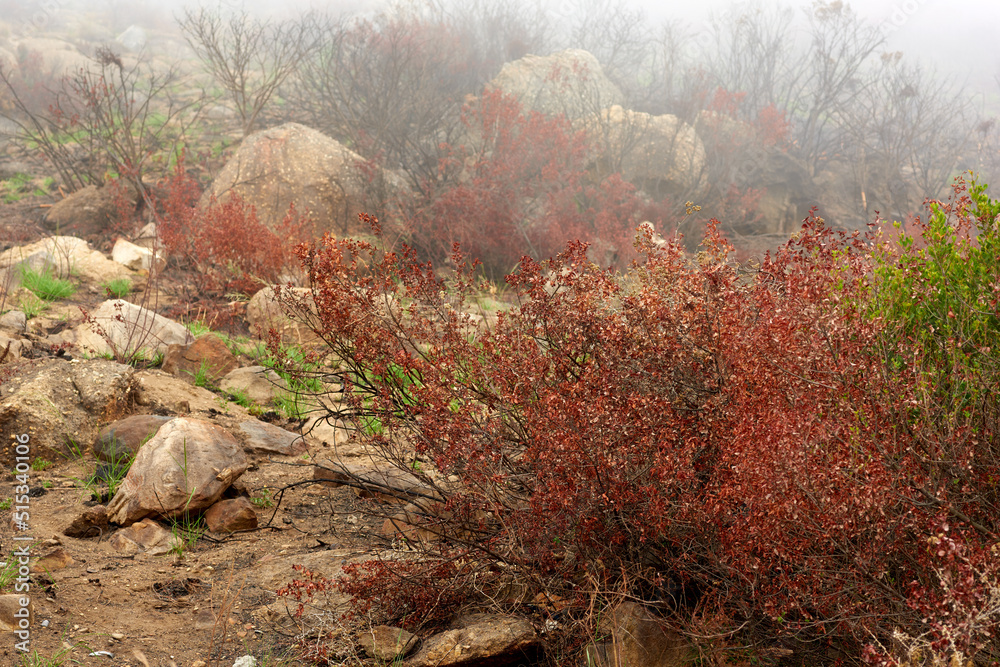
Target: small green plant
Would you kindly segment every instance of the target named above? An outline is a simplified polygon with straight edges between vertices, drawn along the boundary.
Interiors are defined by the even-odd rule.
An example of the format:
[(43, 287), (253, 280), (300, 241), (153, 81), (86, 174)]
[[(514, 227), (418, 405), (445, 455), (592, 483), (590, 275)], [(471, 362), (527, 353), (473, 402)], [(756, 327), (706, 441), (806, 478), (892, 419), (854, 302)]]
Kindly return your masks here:
[(76, 647), (74, 646), (65, 646), (65, 647), (47, 657), (35, 650), (22, 655), (21, 662), (21, 667), (61, 667), (67, 662), (69, 655)]
[(123, 298), (131, 292), (133, 287), (131, 279), (124, 277), (105, 282), (102, 285), (108, 295), (118, 299)]
[(41, 485), (44, 489), (48, 489), (52, 488), (53, 484), (53, 482), (49, 480), (42, 480)]
[(34, 459), (31, 464), (32, 470), (37, 471), (43, 471), (52, 465), (52, 462), (40, 457)]
[(246, 409), (250, 409), (255, 405), (249, 397), (245, 389), (233, 389), (226, 393), (227, 397), (229, 400)]
[(211, 366), (209, 360), (203, 360), (198, 369), (192, 373), (195, 386), (210, 389), (214, 388), (214, 385)]
[(191, 550), (207, 530), (204, 518), (200, 515), (192, 517), (187, 512), (179, 517), (172, 520), (171, 525), (171, 531), (175, 539), (170, 552), (178, 556), (183, 555), (187, 551)]
[(33, 293), (27, 292), (19, 300), (18, 305), (19, 309), (24, 312), (27, 320), (35, 318), (48, 308), (48, 304)]
[(10, 497), (0, 501), (0, 511), (6, 511), (12, 508), (12, 500)]
[(201, 320), (194, 320), (183, 324), (195, 338), (207, 333), (216, 333), (206, 324)]
[(13, 554), (7, 558), (5, 562), (0, 563), (0, 592), (10, 592), (18, 576), (19, 564), (17, 559)]
[(22, 265), (20, 270), (22, 286), (40, 298), (47, 301), (54, 301), (67, 298), (75, 293), (76, 287), (68, 280), (57, 277), (51, 269), (38, 271)]
[(259, 491), (256, 495), (251, 497), (250, 500), (256, 507), (263, 509), (269, 508), (274, 505), (274, 499), (273, 501), (271, 490), (265, 487)]

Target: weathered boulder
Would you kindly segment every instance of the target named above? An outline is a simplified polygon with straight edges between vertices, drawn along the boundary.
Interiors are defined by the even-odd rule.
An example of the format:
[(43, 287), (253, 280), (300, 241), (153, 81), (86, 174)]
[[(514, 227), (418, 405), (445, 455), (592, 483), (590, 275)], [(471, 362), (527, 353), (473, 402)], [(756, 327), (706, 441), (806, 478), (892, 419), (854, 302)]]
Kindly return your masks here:
[(464, 626), (426, 638), (418, 651), (403, 663), (408, 667), (439, 667), (482, 666), (499, 667), (522, 664), (537, 656), (540, 640), (530, 622), (524, 619), (495, 615), (481, 615), (470, 618)]
[(262, 366), (248, 366), (234, 369), (225, 375), (219, 382), (220, 389), (227, 392), (244, 394), (250, 401), (263, 406), (270, 405), (278, 394), (288, 392), (288, 383), (272, 369)]
[(153, 516), (171, 517), (207, 508), (219, 500), (222, 494), (248, 467), (248, 462), (238, 441), (224, 429), (207, 421), (187, 418), (175, 418), (162, 426), (154, 437), (141, 447), (126, 477), (108, 506), (110, 520), (115, 523), (127, 525), (143, 518)]
[(3, 384), (3, 398), (0, 402), (0, 436), (3, 448), (0, 452), (0, 462), (7, 466), (14, 461), (13, 437), (28, 435), (32, 456), (52, 460), (68, 455), (71, 449), (83, 450), (96, 434), (96, 424), (122, 415), (134, 401), (137, 389), (133, 368), (104, 359), (66, 361), (53, 358), (19, 370)]
[(76, 344), (80, 348), (99, 355), (117, 350), (129, 353), (136, 350), (150, 359), (158, 353), (166, 353), (170, 345), (188, 345), (194, 341), (193, 336), (183, 325), (130, 302), (114, 299), (104, 302), (90, 314), (92, 322), (86, 322), (76, 328)]
[(532, 110), (551, 115), (564, 114), (570, 121), (597, 115), (603, 109), (624, 103), (624, 96), (618, 87), (607, 78), (596, 58), (585, 50), (569, 49), (546, 56), (527, 55), (520, 59), (506, 64), (488, 86), (514, 96), (519, 100), (525, 110)]
[(649, 114), (624, 109), (620, 106), (611, 106), (583, 125), (595, 150), (592, 160), (599, 174), (620, 172), (623, 178), (657, 199), (672, 195), (696, 195), (705, 185), (706, 150), (694, 128), (672, 115), (653, 116)]
[(162, 366), (162, 370), (193, 383), (202, 375), (208, 384), (215, 385), (225, 375), (237, 367), (238, 361), (223, 341), (216, 335), (209, 333), (200, 336), (188, 345), (173, 344), (168, 347)]
[(108, 425), (101, 429), (93, 445), (94, 456), (100, 461), (114, 465), (120, 465), (134, 458), (142, 444), (154, 436), (161, 426), (173, 417), (154, 415), (133, 415)]
[(93, 236), (110, 231), (120, 220), (119, 201), (125, 202), (125, 205), (134, 209), (138, 198), (135, 188), (127, 185), (118, 186), (108, 185), (99, 186), (89, 185), (75, 192), (53, 205), (46, 214), (43, 220), (45, 227), (60, 234), (75, 236)]
[(314, 466), (313, 479), (322, 480), (324, 485), (334, 487), (344, 485), (351, 485), (359, 498), (378, 498), (385, 501), (400, 503), (405, 503), (416, 498), (422, 498), (426, 500), (441, 500), (442, 496), (432, 487), (415, 475), (390, 464), (376, 466), (369, 462), (359, 464), (324, 461), (322, 465)]
[[(245, 138), (236, 153), (223, 168), (202, 200), (202, 205), (208, 205), (213, 197), (221, 202), (235, 194), (254, 207), (261, 222), (274, 228), (282, 221), (292, 203), (300, 211), (308, 210), (316, 233), (331, 232), (344, 235), (355, 232), (368, 233), (369, 229), (361, 229), (357, 214), (365, 211), (364, 187), (365, 183), (358, 168), (363, 158), (333, 139), (311, 128), (295, 123), (287, 124), (254, 133)], [(407, 188), (402, 179), (387, 171), (385, 176), (390, 188), (403, 192)]]
[(235, 499), (222, 500), (214, 504), (205, 512), (204, 516), (208, 529), (214, 533), (230, 533), (238, 531), (256, 529), (258, 525), (258, 520), (253, 504), (243, 496)]

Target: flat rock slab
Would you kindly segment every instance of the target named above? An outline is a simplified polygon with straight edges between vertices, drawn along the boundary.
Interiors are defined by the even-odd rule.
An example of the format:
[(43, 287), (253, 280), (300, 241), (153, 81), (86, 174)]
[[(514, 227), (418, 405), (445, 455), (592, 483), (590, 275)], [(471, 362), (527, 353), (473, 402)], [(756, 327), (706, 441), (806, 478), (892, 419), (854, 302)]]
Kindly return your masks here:
[(243, 437), (247, 448), (258, 454), (276, 454), (284, 456), (297, 456), (307, 452), (307, 447), (303, 436), (262, 421), (255, 419), (250, 419), (239, 424), (237, 428), (239, 435)]
[(222, 494), (248, 467), (248, 461), (239, 442), (225, 429), (206, 421), (187, 418), (175, 418), (162, 426), (154, 437), (140, 449), (128, 473), (108, 507), (110, 521), (127, 526), (145, 517), (160, 516), (168, 518), (207, 508), (219, 500)]
[(335, 463), (329, 461), (315, 467), (313, 479), (322, 480), (324, 485), (335, 487), (345, 485), (352, 486), (359, 498), (376, 498), (391, 502), (407, 502), (415, 497), (442, 498), (437, 492), (415, 475), (391, 466), (379, 467), (367, 464)]
[(145, 519), (120, 530), (115, 533), (109, 542), (111, 547), (116, 551), (125, 555), (133, 555), (142, 552), (152, 555), (164, 554), (181, 545), (180, 538), (176, 536), (152, 519)]

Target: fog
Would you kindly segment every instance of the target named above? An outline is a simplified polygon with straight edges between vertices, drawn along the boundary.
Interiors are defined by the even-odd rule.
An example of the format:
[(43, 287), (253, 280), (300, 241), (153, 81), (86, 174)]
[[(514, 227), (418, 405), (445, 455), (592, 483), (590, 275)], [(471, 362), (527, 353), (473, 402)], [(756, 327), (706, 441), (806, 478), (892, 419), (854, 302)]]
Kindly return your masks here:
[[(8, 28), (10, 58), (25, 58), (18, 41), (34, 37), (67, 39), (80, 58), (115, 40), (136, 58), (184, 61), (184, 70), (214, 92), (206, 108), (243, 119), (232, 140), (237, 142), (249, 131), (293, 121), (310, 126), (407, 179), (410, 187), (431, 202), (426, 183), (438, 179), (447, 157), (440, 147), (462, 141), (463, 105), (487, 91), (505, 65), (529, 55), (553, 57), (569, 48), (588, 51), (604, 71), (588, 74), (616, 93), (599, 100), (585, 84), (559, 103), (591, 105), (584, 115), (535, 104), (514, 91), (527, 110), (567, 117), (578, 132), (614, 108), (630, 123), (674, 123), (674, 135), (658, 139), (671, 147), (658, 156), (660, 172), (626, 178), (666, 221), (684, 215), (686, 200), (705, 206), (705, 219), (726, 216), (730, 231), (742, 236), (785, 235), (817, 204), (825, 218), (844, 228), (862, 228), (877, 212), (891, 220), (917, 215), (926, 199), (946, 197), (954, 177), (972, 169), (988, 180), (1000, 172), (1000, 49), (993, 33), (1000, 24), (1000, 3), (981, 0), (956, 4), (930, 0), (871, 0), (853, 5), (839, 0), (639, 3), (626, 0), (398, 0), (394, 2), (236, 1), (41, 0), (36, 2), (0, 2)], [(298, 26), (264, 48), (290, 52), (288, 41), (302, 41), (292, 75), (271, 91), (278, 102), (247, 110), (222, 80), (179, 20), (200, 7), (217, 17), (250, 14), (270, 26)], [(621, 171), (633, 148), (622, 144), (615, 158), (592, 161), (585, 168), (598, 181)], [(679, 179), (678, 141), (690, 134), (688, 177)], [(250, 67), (264, 66), (274, 54), (265, 53)]]

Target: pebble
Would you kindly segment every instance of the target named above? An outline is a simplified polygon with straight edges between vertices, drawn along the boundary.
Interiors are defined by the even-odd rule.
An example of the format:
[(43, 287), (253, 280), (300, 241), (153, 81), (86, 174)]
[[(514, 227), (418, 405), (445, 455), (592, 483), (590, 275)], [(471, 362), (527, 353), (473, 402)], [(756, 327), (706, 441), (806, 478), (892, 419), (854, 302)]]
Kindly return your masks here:
[(113, 639), (121, 641), (125, 638), (125, 634), (124, 634), (120, 632), (114, 632), (110, 634)]

